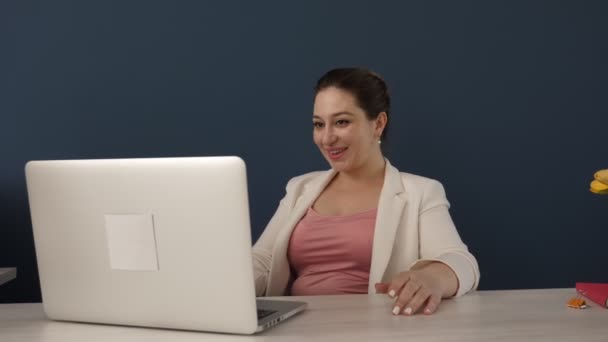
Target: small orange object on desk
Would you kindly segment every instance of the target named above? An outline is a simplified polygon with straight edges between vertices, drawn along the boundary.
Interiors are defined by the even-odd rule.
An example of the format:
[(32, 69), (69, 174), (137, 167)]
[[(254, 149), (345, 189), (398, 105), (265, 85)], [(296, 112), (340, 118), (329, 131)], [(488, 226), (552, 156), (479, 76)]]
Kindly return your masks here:
[(587, 307), (586, 303), (584, 299), (580, 297), (576, 297), (571, 299), (567, 302), (567, 306), (571, 308), (580, 309), (584, 309)]

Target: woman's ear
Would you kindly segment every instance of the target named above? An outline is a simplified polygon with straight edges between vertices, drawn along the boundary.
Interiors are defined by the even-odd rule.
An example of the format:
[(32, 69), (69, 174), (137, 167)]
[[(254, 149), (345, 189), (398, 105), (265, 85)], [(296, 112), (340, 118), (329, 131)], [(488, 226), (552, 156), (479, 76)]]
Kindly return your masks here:
[(377, 137), (381, 137), (384, 130), (387, 124), (388, 118), (386, 112), (380, 112), (378, 116), (375, 121), (376, 123), (375, 132)]

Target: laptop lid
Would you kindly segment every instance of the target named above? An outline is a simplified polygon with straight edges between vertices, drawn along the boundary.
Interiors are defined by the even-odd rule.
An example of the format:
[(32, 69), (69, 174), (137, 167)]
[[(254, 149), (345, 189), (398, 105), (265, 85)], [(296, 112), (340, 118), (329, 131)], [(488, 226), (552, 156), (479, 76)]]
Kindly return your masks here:
[(257, 327), (256, 307), (251, 254), (251, 238), (245, 164), (239, 157), (200, 157), (190, 158), (111, 159), (101, 160), (34, 161), (26, 164), (26, 176), (44, 309), (50, 319), (247, 334), (255, 332)]

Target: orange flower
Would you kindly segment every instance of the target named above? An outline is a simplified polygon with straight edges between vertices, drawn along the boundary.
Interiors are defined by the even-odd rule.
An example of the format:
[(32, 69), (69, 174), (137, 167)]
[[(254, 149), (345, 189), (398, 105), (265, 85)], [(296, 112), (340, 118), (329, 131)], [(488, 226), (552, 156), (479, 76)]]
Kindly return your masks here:
[(594, 176), (594, 180), (591, 182), (590, 187), (590, 191), (597, 194), (608, 194), (608, 169), (603, 169), (605, 170), (600, 170), (595, 173)]

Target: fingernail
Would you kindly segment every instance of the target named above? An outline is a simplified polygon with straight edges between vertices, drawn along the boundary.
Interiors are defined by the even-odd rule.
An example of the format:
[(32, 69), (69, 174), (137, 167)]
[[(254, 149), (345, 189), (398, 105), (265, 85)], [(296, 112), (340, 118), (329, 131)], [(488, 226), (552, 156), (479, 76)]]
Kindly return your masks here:
[(404, 311), (405, 314), (407, 315), (411, 315), (412, 311), (413, 310), (409, 307), (407, 307)]
[(398, 315), (400, 311), (400, 307), (399, 306), (395, 306), (392, 311), (393, 315)]
[(431, 314), (431, 310), (427, 308), (424, 310), (425, 314)]
[(390, 292), (388, 293), (390, 297), (395, 297), (396, 293), (395, 290), (390, 290)]

